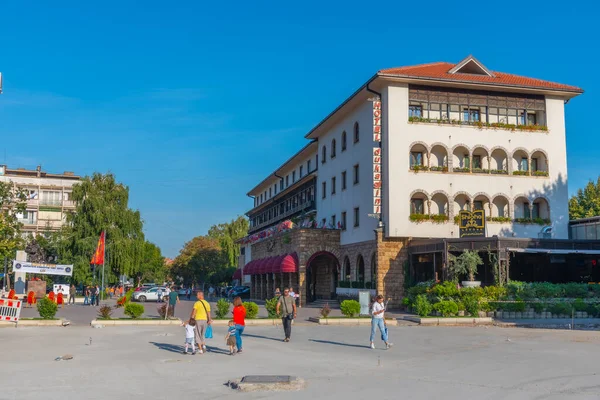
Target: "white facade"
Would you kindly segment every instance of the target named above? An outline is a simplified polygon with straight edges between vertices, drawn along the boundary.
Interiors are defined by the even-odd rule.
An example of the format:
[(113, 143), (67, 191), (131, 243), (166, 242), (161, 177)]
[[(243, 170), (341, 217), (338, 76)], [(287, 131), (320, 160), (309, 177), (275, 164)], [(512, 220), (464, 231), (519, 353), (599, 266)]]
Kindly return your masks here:
[[(373, 149), (380, 145), (373, 141), (373, 89), (382, 95), (382, 219), (387, 237), (442, 238), (458, 238), (460, 233), (455, 218), (461, 210), (483, 209), (488, 219), (486, 236), (538, 238), (544, 228), (545, 237), (568, 239), (568, 202), (565, 123), (564, 111), (565, 101), (582, 93), (580, 88), (490, 71), (471, 56), (459, 64), (437, 63), (418, 66), (420, 73), (408, 67), (379, 72), (305, 136), (317, 143), (310, 151), (300, 152), (248, 194), (257, 197), (255, 207), (275, 196), (274, 186), (279, 184), (278, 174), (292, 183), (291, 171), (296, 171), (310, 159), (317, 164), (316, 200), (317, 224), (335, 228), (342, 224), (344, 212), (346, 223), (341, 229), (341, 246), (373, 240), (378, 219), (370, 217), (374, 211)], [(485, 103), (463, 105), (443, 104), (432, 118), (413, 118), (411, 91), (419, 88), (465, 94)], [(490, 103), (503, 96), (507, 99), (504, 106)], [(355, 123), (359, 128), (359, 141), (354, 141)], [(358, 184), (354, 183), (354, 166), (358, 166)], [(355, 226), (355, 209), (358, 209), (359, 224)], [(428, 113), (435, 113), (433, 106), (427, 103)], [(342, 150), (344, 132), (346, 136), (346, 149)], [(335, 154), (332, 158), (332, 148), (335, 139)], [(347, 185), (343, 190), (344, 173)]]

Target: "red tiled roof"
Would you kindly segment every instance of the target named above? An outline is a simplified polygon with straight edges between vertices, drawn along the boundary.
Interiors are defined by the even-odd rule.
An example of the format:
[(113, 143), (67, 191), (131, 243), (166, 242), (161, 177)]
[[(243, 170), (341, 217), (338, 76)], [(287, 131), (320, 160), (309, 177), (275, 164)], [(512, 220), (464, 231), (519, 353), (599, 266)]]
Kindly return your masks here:
[(577, 92), (583, 92), (583, 90), (575, 86), (566, 85), (553, 82), (494, 71), (492, 73), (496, 76), (462, 73), (456, 73), (452, 74), (448, 72), (458, 64), (444, 62), (433, 63), (380, 70), (378, 74), (387, 75), (396, 75), (404, 77), (409, 77), (446, 80), (450, 81), (505, 85), (519, 87), (535, 88)]

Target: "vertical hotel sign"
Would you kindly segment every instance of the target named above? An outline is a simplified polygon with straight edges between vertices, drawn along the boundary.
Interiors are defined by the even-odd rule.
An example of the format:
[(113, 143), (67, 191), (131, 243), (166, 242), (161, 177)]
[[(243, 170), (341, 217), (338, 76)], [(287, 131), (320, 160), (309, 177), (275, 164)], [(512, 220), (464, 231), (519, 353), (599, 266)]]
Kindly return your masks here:
[(381, 214), (381, 138), (381, 100), (377, 98), (373, 100), (373, 141), (377, 144), (373, 148), (373, 214)]

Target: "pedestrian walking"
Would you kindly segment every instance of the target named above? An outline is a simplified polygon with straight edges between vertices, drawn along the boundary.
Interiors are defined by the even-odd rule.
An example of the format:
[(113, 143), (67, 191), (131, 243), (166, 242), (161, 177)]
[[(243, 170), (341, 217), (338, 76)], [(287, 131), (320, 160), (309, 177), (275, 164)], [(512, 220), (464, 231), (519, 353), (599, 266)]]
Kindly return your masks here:
[(381, 333), (381, 337), (385, 344), (387, 350), (390, 348), (392, 344), (388, 342), (388, 334), (387, 329), (384, 318), (385, 308), (382, 295), (378, 295), (375, 302), (373, 304), (371, 309), (371, 313), (372, 317), (371, 326), (370, 345), (371, 349), (375, 349), (374, 339), (377, 327)]
[(285, 337), (284, 342), (289, 342), (291, 337), (291, 328), (293, 319), (296, 318), (296, 306), (293, 298), (290, 294), (290, 289), (284, 287), (283, 295), (279, 299), (277, 303), (276, 310), (277, 314), (282, 316), (282, 325), (283, 323)]
[(276, 288), (274, 293), (275, 297), (275, 298), (279, 298), (281, 296), (281, 292), (279, 287), (277, 288)]
[(187, 323), (182, 324), (185, 328), (186, 335), (185, 340), (185, 348), (182, 354), (188, 354), (188, 346), (192, 346), (191, 347), (192, 356), (196, 354), (195, 344), (194, 342), (196, 321), (192, 318), (190, 318)]
[(75, 285), (71, 285), (70, 288), (69, 295), (69, 299), (68, 303), (69, 305), (72, 304), (70, 303), (75, 304), (75, 296), (76, 290)]
[(100, 289), (98, 285), (96, 285), (95, 291), (96, 297), (96, 301), (95, 305), (98, 306), (99, 306), (100, 297), (101, 293)]
[(228, 324), (228, 331), (226, 337), (226, 343), (229, 347), (230, 350), (229, 355), (234, 355), (234, 351), (236, 346), (236, 325), (234, 321), (235, 320), (230, 320)]
[(290, 292), (290, 295), (293, 299), (294, 303), (297, 307), (299, 306), (299, 302), (300, 296), (295, 292), (294, 291), (292, 287), (289, 288)]
[(213, 286), (210, 286), (209, 291), (209, 301), (212, 297), (213, 299), (215, 295), (215, 290)]
[(173, 317), (175, 316), (175, 306), (180, 302), (179, 297), (177, 291), (173, 290), (169, 293), (168, 300), (168, 311), (167, 316), (170, 312)]
[(85, 286), (83, 287), (84, 301), (84, 305), (89, 305), (89, 297), (90, 293), (89, 292), (89, 288)]
[(191, 298), (191, 292), (192, 294), (191, 288), (188, 288), (187, 291), (187, 299), (190, 300)]
[(95, 288), (93, 287), (90, 288), (91, 302), (90, 301), (89, 305), (92, 306), (95, 304), (96, 299), (95, 292)]
[(159, 287), (157, 290), (157, 302), (161, 302), (163, 294), (162, 288)]
[(236, 332), (236, 342), (237, 352), (240, 353), (242, 352), (242, 335), (245, 328), (245, 324), (246, 310), (240, 297), (239, 296), (234, 298), (233, 303), (233, 320), (235, 324)]
[(207, 328), (212, 322), (210, 311), (210, 305), (204, 298), (204, 292), (198, 290), (197, 295), (197, 301), (194, 305), (190, 317), (196, 319), (196, 344), (198, 345), (200, 354), (201, 354), (207, 350), (205, 340), (205, 333)]

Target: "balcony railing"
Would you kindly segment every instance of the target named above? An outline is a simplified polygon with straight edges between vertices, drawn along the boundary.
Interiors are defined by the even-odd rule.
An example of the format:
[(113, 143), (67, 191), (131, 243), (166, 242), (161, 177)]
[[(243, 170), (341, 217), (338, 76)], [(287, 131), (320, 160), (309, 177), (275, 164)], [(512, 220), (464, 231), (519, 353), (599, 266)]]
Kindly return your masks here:
[(28, 218), (24, 219), (18, 219), (18, 222), (23, 224), (24, 225), (37, 225), (37, 219), (33, 218)]
[(250, 227), (249, 231), (253, 232), (265, 227), (271, 225), (276, 222), (283, 220), (295, 214), (302, 212), (311, 211), (315, 209), (315, 201), (311, 200), (298, 205), (298, 206), (289, 209), (283, 213), (279, 214), (276, 216), (260, 224)]
[(41, 199), (39, 204), (43, 206), (62, 206), (63, 202), (62, 200), (52, 199)]
[(64, 200), (63, 202), (63, 206), (71, 208), (76, 206), (75, 201), (71, 200)]

